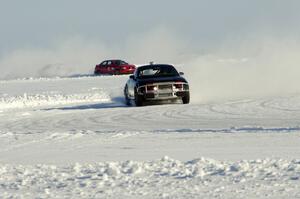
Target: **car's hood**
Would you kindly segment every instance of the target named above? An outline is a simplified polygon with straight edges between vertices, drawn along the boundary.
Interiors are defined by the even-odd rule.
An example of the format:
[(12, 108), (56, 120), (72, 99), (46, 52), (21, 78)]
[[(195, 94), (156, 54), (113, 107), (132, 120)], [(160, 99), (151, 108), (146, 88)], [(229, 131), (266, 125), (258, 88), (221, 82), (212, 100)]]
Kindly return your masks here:
[(141, 86), (147, 84), (156, 83), (163, 82), (167, 82), (180, 81), (188, 83), (187, 82), (184, 77), (179, 76), (175, 76), (173, 77), (158, 77), (152, 78), (138, 79), (137, 81), (140, 87)]

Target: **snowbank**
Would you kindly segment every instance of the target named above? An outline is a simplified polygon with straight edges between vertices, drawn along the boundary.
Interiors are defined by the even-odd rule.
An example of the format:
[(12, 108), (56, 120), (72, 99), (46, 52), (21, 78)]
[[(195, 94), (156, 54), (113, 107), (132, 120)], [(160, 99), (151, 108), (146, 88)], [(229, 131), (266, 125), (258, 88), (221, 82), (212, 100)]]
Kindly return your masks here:
[(22, 108), (35, 107), (46, 106), (61, 105), (78, 103), (101, 102), (108, 102), (110, 101), (110, 97), (103, 91), (99, 91), (96, 93), (91, 93), (69, 94), (63, 94), (54, 92), (50, 93), (40, 94), (30, 94), (24, 93), (23, 95), (17, 96), (4, 96), (0, 97), (0, 109)]
[(172, 159), (166, 156), (159, 160), (144, 162), (129, 161), (119, 162), (102, 162), (90, 164), (76, 164), (60, 167), (52, 165), (41, 165), (29, 166), (19, 165), (15, 166), (11, 165), (0, 165), (0, 198), (31, 198), (35, 197), (40, 198), (198, 198), (202, 197), (209, 198), (221, 198), (225, 197), (230, 198), (256, 198), (291, 197), (295, 198), (300, 196), (300, 160), (294, 160), (290, 161), (279, 159), (261, 159), (249, 161), (227, 162), (222, 162), (211, 159), (202, 158), (184, 162)]

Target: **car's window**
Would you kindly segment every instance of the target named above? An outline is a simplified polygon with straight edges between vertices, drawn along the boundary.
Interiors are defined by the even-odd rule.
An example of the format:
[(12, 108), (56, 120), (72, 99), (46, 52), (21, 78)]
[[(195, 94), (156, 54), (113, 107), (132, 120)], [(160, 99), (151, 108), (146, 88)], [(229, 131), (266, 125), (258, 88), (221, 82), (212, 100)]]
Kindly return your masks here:
[(124, 61), (121, 61), (121, 65), (125, 65), (129, 63), (126, 62)]
[(156, 66), (144, 67), (140, 68), (139, 72), (138, 73), (138, 77), (141, 78), (158, 77), (163, 77), (178, 76), (178, 73), (174, 67), (167, 65), (158, 65)]
[(107, 65), (107, 61), (105, 61), (100, 64), (102, 66), (103, 66)]
[(111, 65), (112, 63), (112, 61), (108, 61), (107, 64), (107, 65)]
[(146, 70), (141, 70), (139, 74), (139, 76), (151, 76), (157, 74), (159, 71), (159, 69), (144, 69)]
[(116, 60), (115, 63), (115, 65), (119, 66), (120, 64), (121, 66), (121, 61), (120, 60)]

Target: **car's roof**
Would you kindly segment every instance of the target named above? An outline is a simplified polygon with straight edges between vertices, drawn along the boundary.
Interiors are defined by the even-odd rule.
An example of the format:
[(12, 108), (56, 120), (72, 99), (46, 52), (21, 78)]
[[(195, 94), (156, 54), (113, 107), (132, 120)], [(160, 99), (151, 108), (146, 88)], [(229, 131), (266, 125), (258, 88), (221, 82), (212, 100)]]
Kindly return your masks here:
[(137, 67), (140, 69), (146, 68), (161, 67), (173, 67), (174, 69), (174, 66), (169, 64), (150, 64), (141, 66)]
[(107, 59), (109, 60), (105, 60), (102, 62), (107, 61), (124, 61), (120, 59)]

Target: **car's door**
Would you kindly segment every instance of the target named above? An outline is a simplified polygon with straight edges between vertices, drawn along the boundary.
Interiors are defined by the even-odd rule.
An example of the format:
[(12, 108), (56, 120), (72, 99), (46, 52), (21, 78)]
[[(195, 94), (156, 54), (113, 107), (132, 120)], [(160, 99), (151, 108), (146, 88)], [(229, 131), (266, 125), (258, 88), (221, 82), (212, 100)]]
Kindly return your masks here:
[(100, 66), (100, 73), (105, 74), (107, 73), (106, 64), (107, 66), (107, 61), (105, 61), (101, 63)]
[(112, 67), (114, 75), (115, 74), (119, 74), (121, 69), (120, 62), (119, 60), (114, 60), (112, 63)]
[(113, 64), (112, 61), (107, 61), (106, 70), (106, 71), (108, 74), (112, 74), (113, 72), (112, 68)]
[(127, 82), (128, 89), (128, 93), (130, 98), (134, 98), (134, 91), (136, 84), (136, 79), (134, 75), (130, 75), (129, 80)]

